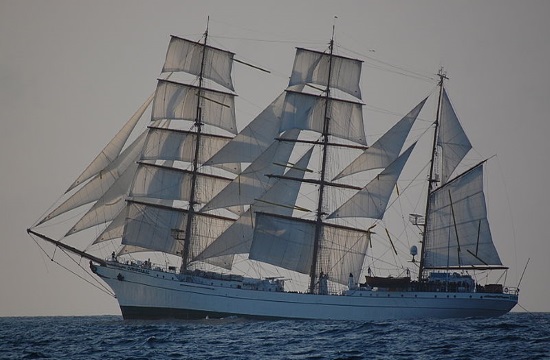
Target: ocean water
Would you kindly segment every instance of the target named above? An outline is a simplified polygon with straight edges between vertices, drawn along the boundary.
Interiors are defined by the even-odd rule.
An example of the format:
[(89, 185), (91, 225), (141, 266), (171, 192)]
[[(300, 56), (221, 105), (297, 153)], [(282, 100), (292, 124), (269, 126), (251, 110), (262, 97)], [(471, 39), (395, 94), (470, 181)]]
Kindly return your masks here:
[(499, 318), (485, 319), (432, 320), (369, 322), (297, 321), (258, 321), (235, 318), (219, 320), (181, 321), (126, 321), (117, 316), (63, 317), (22, 317), (0, 318), (0, 359), (361, 359), (550, 359), (550, 313), (511, 313)]

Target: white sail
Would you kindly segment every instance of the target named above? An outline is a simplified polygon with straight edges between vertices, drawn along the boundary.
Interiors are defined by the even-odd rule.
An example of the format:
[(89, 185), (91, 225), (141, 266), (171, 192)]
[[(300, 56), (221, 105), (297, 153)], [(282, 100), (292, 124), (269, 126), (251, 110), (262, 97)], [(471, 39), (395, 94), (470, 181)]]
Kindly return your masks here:
[(328, 218), (359, 217), (378, 219), (382, 219), (387, 207), (391, 195), (403, 168), (417, 142), (415, 142), (400, 156), (377, 176), (362, 189), (353, 196), (341, 206), (328, 216)]
[[(244, 254), (249, 252), (253, 236), (254, 218), (256, 212), (268, 212), (280, 215), (292, 215), (301, 184), (299, 181), (280, 178), (276, 183), (251, 205), (249, 209), (217, 239), (201, 253), (197, 256), (197, 260), (207, 259), (213, 257), (224, 255)], [(295, 179), (302, 179), (305, 173), (307, 165), (309, 162), (314, 148), (310, 148), (301, 158), (285, 175)]]
[(445, 90), (443, 90), (441, 106), (441, 111), (439, 129), (438, 144), (441, 148), (441, 158), (442, 165), (441, 174), (441, 180), (443, 184), (447, 182), (454, 171), (461, 161), (472, 147), (470, 142), (461, 125)]
[[(165, 128), (158, 128), (150, 127), (146, 142), (143, 148), (141, 160), (175, 160), (188, 162), (192, 162), (194, 151), (196, 144), (196, 133)], [(198, 160), (201, 164), (216, 153), (226, 144), (232, 139), (228, 137), (206, 134), (201, 134), (201, 141), (202, 145)]]
[(328, 275), (330, 280), (343, 284), (348, 284), (349, 274), (355, 274), (356, 278), (361, 274), (368, 247), (370, 240), (370, 233), (363, 230), (334, 225), (329, 225), (325, 223), (322, 228), (321, 248), (320, 249), (318, 268), (323, 272)]
[(118, 251), (116, 255), (118, 256), (143, 252), (149, 252), (150, 250), (138, 246), (126, 245), (122, 245)]
[(88, 166), (84, 171), (65, 192), (66, 193), (98, 173), (110, 164), (119, 154), (135, 126), (150, 104), (152, 102), (154, 94), (152, 94), (145, 102), (128, 121), (123, 127)]
[(39, 225), (53, 218), (83, 205), (100, 199), (111, 187), (133, 162), (137, 161), (142, 147), (145, 140), (145, 133), (142, 133), (136, 140), (94, 178), (72, 195), (59, 206), (50, 213), (38, 223)]
[(381, 137), (353, 161), (332, 180), (334, 180), (363, 171), (387, 167), (391, 163), (397, 158), (412, 127), (427, 99), (427, 98), (422, 101)]
[(122, 243), (126, 245), (132, 245), (173, 254), (180, 254), (183, 248), (183, 243), (172, 236), (172, 229), (179, 229), (184, 228), (185, 212), (172, 209), (145, 205), (131, 202), (127, 208), (127, 221), (122, 239)]
[[(264, 262), (290, 270), (305, 274), (310, 273), (313, 256), (313, 248), (316, 222), (308, 220), (257, 212), (256, 217), (256, 225), (249, 258)], [(346, 284), (350, 273), (360, 273), (366, 252), (369, 239), (367, 232), (355, 229), (324, 223), (322, 227), (321, 237), (323, 262), (320, 266), (323, 272), (329, 274), (331, 280), (341, 283)]]
[(214, 154), (204, 165), (222, 164), (246, 162), (251, 162), (267, 149), (267, 148), (280, 133), (282, 109), (284, 102), (285, 95), (284, 93), (279, 96), (251, 122), (228, 143), (224, 146), (222, 150)]
[(310, 161), (314, 148), (312, 147), (285, 173), (284, 177), (279, 178), (267, 191), (252, 204), (252, 210), (266, 212), (283, 215), (290, 215), (293, 213), (300, 188), (302, 184), (300, 181), (308, 171), (307, 167)]
[[(345, 57), (301, 48), (297, 48), (292, 73), (288, 87), (310, 83), (327, 87), (339, 89), (357, 98), (361, 99), (361, 92), (359, 84), (361, 73), (362, 61)], [(329, 66), (331, 67), (330, 84), (328, 84), (329, 78)]]
[[(145, 163), (140, 163), (136, 173), (130, 194), (133, 197), (145, 197), (158, 199), (190, 201), (190, 197), (192, 180), (192, 172), (185, 170), (158, 165)], [(197, 181), (195, 197), (195, 201), (202, 203), (209, 201), (212, 197), (220, 191), (232, 181), (223, 177), (204, 174), (197, 174)]]
[(213, 257), (206, 259), (201, 260), (199, 261), (204, 262), (224, 269), (231, 270), (232, 270), (232, 268), (234, 257), (233, 255), (224, 255), (226, 256)]
[(122, 238), (123, 234), (124, 227), (126, 219), (126, 205), (101, 233), (96, 238), (92, 244), (96, 244), (101, 242), (115, 239)]
[[(214, 198), (203, 207), (201, 211), (206, 211), (218, 208), (236, 205), (246, 205), (251, 203), (260, 196), (277, 180), (268, 176), (270, 175), (282, 175), (284, 171), (284, 167), (280, 164), (286, 164), (294, 148), (295, 142), (276, 141), (272, 143), (273, 144), (236, 178)], [(300, 131), (296, 129), (291, 129), (281, 137), (285, 139), (293, 140), (297, 139)]]
[(334, 99), (330, 99), (330, 104), (329, 109), (325, 112), (327, 101), (325, 98), (315, 95), (290, 91), (287, 90), (283, 112), (281, 131), (296, 128), (304, 130), (311, 130), (319, 133), (323, 133), (323, 129), (325, 116), (330, 118), (330, 127), (329, 131), (331, 135), (361, 144), (366, 145), (366, 139), (363, 120), (361, 103)]
[(233, 134), (237, 134), (234, 100), (235, 95), (219, 91), (201, 88), (191, 85), (183, 84), (166, 80), (159, 80), (158, 83), (152, 110), (151, 118), (153, 121), (166, 119), (173, 120), (182, 120), (195, 121), (197, 116), (197, 107), (200, 101), (201, 107), (201, 121), (207, 124), (212, 125), (225, 130)]
[[(183, 248), (184, 229), (186, 228), (187, 210), (160, 205), (148, 204), (129, 200), (127, 208), (127, 217), (121, 244), (139, 246), (151, 250), (164, 252), (177, 255), (181, 255)], [(193, 218), (193, 245), (191, 249), (191, 258), (197, 255), (213, 241), (235, 221), (235, 220), (207, 214), (194, 213)]]
[(488, 222), (483, 186), (483, 166), (480, 164), (434, 191), (430, 196), (429, 211), (426, 224), (425, 263), (426, 268), (464, 267), (490, 265), (502, 265), (498, 254), (494, 246)]
[[(181, 71), (198, 76), (202, 74), (203, 77), (212, 80), (221, 85), (231, 90), (234, 90), (232, 82), (231, 75), (234, 54), (230, 52), (174, 36), (172, 36), (167, 52), (162, 72), (177, 72)], [(204, 62), (203, 59), (203, 51), (204, 53)]]
[(137, 163), (132, 163), (118, 179), (114, 183), (109, 189), (68, 232), (66, 236), (71, 235), (75, 233), (99, 224), (106, 223), (116, 218), (119, 213), (125, 208), (125, 198), (128, 193), (138, 166)]
[(315, 231), (315, 223), (311, 221), (305, 221), (288, 217), (282, 217), (258, 212), (256, 215), (256, 226), (254, 230), (254, 239), (251, 246), (249, 258), (255, 260), (261, 261), (305, 274), (309, 273), (311, 267), (313, 250), (313, 242)]

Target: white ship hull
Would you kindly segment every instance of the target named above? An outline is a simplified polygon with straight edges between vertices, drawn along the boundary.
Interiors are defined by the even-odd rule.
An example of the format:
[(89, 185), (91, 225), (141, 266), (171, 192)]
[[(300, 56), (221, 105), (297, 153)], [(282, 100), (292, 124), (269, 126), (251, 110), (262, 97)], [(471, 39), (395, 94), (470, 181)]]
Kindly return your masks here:
[(240, 288), (230, 287), (230, 282), (212, 280), (211, 285), (181, 280), (178, 274), (109, 262), (104, 266), (94, 266), (94, 271), (115, 291), (124, 319), (148, 319), (171, 318), (193, 319), (202, 318), (219, 318), (233, 316), (251, 318), (284, 319), (345, 320), (373, 321), (377, 320), (427, 318), (493, 317), (508, 313), (517, 303), (518, 297), (514, 294), (498, 294), (469, 292), (461, 293), (398, 291), (377, 291), (363, 290), (351, 291), (344, 295), (319, 295), (273, 291), (248, 290)]

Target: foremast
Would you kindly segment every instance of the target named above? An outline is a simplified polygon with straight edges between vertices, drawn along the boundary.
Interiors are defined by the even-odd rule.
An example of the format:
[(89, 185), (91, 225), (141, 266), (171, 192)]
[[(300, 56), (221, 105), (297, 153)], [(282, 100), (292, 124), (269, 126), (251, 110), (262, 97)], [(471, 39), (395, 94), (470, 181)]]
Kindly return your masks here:
[[(181, 271), (185, 271), (205, 247), (236, 220), (232, 217), (204, 213), (201, 206), (211, 200), (213, 196), (231, 182), (231, 177), (217, 175), (204, 166), (206, 161), (230, 141), (237, 132), (234, 105), (234, 91), (231, 76), (234, 53), (207, 45), (208, 26), (203, 41), (197, 42), (174, 36), (170, 40), (162, 73), (181, 74), (182, 82), (159, 79), (151, 113), (151, 124), (148, 128), (146, 141), (142, 149), (138, 167), (127, 200), (127, 210), (122, 222), (122, 254), (139, 251), (151, 251), (174, 255), (181, 259)], [(212, 87), (211, 81), (231, 92)], [(233, 172), (238, 171), (236, 167), (228, 167), (227, 171)], [(231, 133), (231, 136), (222, 135), (219, 131)], [(194, 75), (193, 84), (187, 78)]]
[[(231, 77), (233, 53), (207, 45), (208, 24), (203, 43), (172, 36), (168, 48), (162, 72), (166, 77), (159, 80), (155, 91), (136, 112), (67, 190), (64, 201), (36, 224), (34, 228), (74, 209), (91, 204), (87, 212), (77, 220), (63, 237), (67, 237), (92, 227), (108, 224), (91, 245), (121, 238), (120, 254), (144, 251), (156, 251), (178, 256), (183, 259), (184, 269), (193, 259), (194, 239), (207, 231), (215, 236), (235, 221), (230, 218), (200, 213), (196, 205), (205, 203), (232, 179), (199, 172), (200, 166), (233, 137), (203, 131), (203, 123), (234, 135), (237, 131), (234, 109), (234, 90)], [(128, 140), (149, 106), (151, 110), (150, 125), (129, 144)], [(198, 85), (167, 80), (174, 73), (197, 76)], [(202, 80), (209, 80), (232, 92), (208, 87)], [(187, 130), (187, 123), (192, 123), (196, 130)], [(181, 120), (185, 121), (185, 125), (174, 125)]]
[[(185, 235), (182, 253), (182, 258), (181, 271), (186, 271), (189, 264), (189, 256), (192, 237), (192, 227), (196, 204), (195, 195), (198, 172), (198, 163), (201, 139), (202, 123), (202, 110), (201, 103), (203, 96), (203, 77), (206, 54), (206, 48), (203, 49), (200, 68), (200, 72), (198, 76), (198, 85), (197, 92), (198, 99), (196, 109), (195, 119), (196, 137), (194, 153), (192, 164), (192, 174), (191, 183), (188, 212), (185, 231)], [(207, 43), (208, 33), (208, 20), (207, 25), (204, 35), (204, 47)]]
[(310, 273), (310, 279), (309, 292), (314, 293), (316, 281), (317, 268), (320, 244), (320, 237), (323, 224), (322, 218), (324, 214), (323, 209), (323, 205), (324, 191), (326, 183), (326, 172), (327, 156), (329, 137), (329, 131), (330, 119), (328, 115), (329, 113), (330, 99), (330, 87), (332, 72), (332, 64), (334, 45), (334, 24), (333, 26), (332, 35), (329, 46), (329, 58), (328, 79), (326, 88), (324, 94), (325, 105), (324, 114), (324, 119), (322, 135), (322, 161), (319, 185), (319, 194), (316, 215), (315, 235), (314, 237), (312, 263)]

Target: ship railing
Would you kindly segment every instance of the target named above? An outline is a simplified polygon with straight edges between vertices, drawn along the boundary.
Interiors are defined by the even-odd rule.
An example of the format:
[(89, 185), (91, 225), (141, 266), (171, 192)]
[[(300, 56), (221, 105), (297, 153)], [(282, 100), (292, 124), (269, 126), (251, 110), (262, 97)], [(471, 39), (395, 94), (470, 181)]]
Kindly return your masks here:
[(143, 260), (127, 260), (123, 261), (116, 257), (112, 257), (105, 260), (112, 262), (118, 263), (126, 265), (143, 269), (147, 269), (169, 273), (177, 273), (177, 267), (169, 265), (164, 265), (153, 263), (149, 260), (141, 261)]
[(477, 284), (476, 287), (476, 292), (481, 293), (507, 294), (518, 295), (519, 293), (519, 288), (515, 287), (505, 286), (502, 284), (489, 284), (483, 285)]
[(519, 295), (519, 294), (520, 289), (517, 287), (506, 286), (508, 287), (504, 287), (503, 292), (504, 294)]

